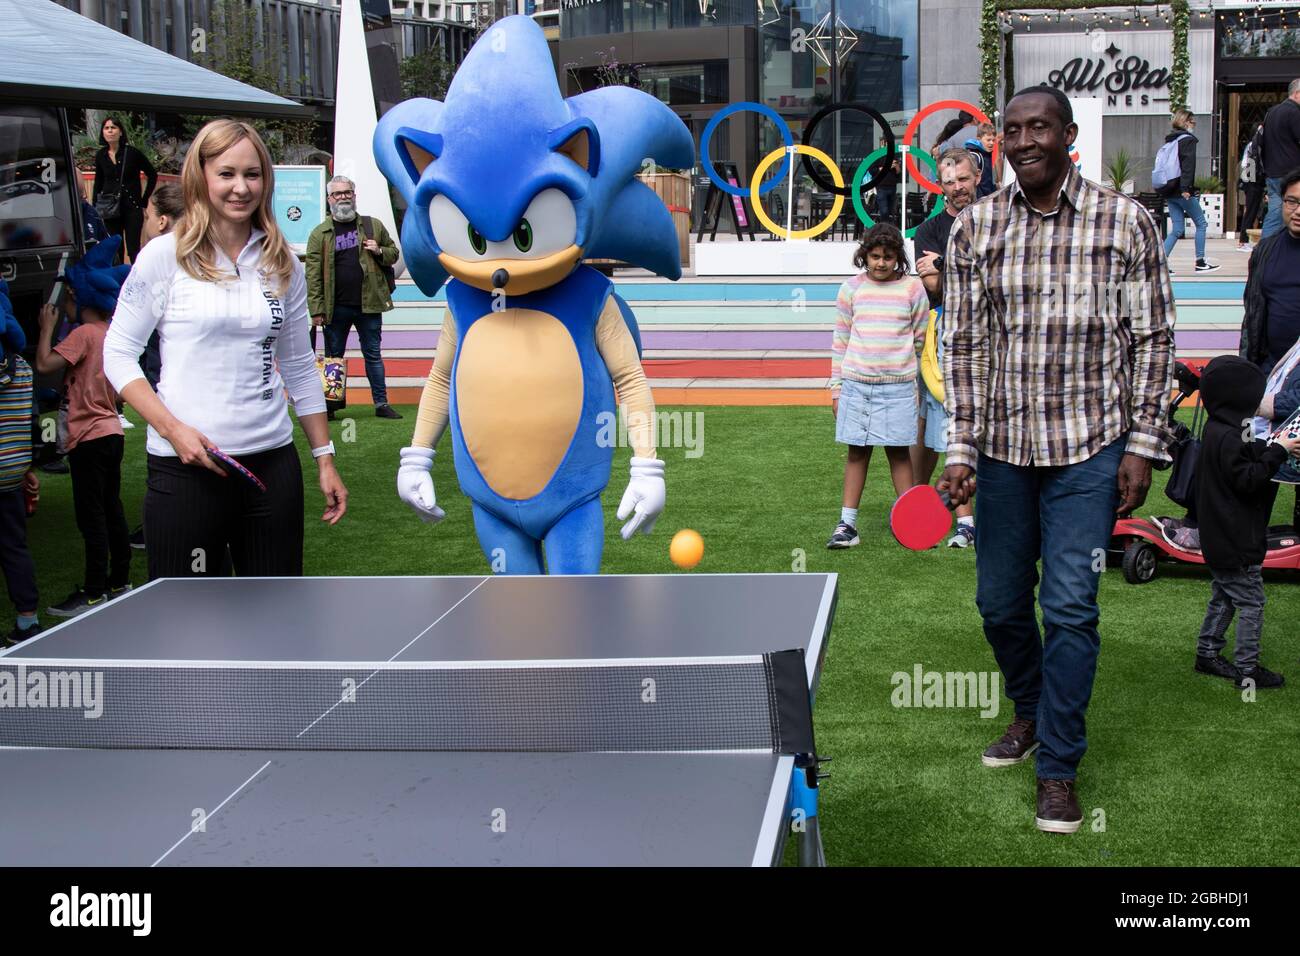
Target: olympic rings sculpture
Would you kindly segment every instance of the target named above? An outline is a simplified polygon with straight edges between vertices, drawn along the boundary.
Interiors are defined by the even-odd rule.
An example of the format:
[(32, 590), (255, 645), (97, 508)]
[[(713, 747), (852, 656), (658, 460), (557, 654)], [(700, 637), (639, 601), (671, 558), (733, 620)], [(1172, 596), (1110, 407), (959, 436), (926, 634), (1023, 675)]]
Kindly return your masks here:
[[(878, 124), (883, 133), (886, 161), (881, 168), (861, 189), (868, 190), (874, 187), (879, 179), (885, 175), (891, 163), (896, 159), (897, 153), (894, 134), (884, 116), (876, 110), (864, 105), (848, 103), (834, 103), (823, 108), (813, 115), (804, 130), (803, 143), (809, 145), (817, 125), (826, 117), (842, 110), (851, 110), (867, 114)], [(807, 154), (802, 161), (804, 170), (820, 188), (847, 198), (848, 190), (844, 188), (838, 188), (822, 179), (815, 170)]]
[[(795, 144), (790, 128), (776, 111), (761, 103), (747, 101), (728, 105), (711, 118), (701, 136), (701, 166), (711, 182), (729, 195), (750, 198), (755, 217), (773, 234), (789, 240), (810, 239), (822, 234), (832, 227), (843, 208), (845, 198), (851, 198), (856, 215), (868, 228), (876, 224), (863, 205), (860, 194), (874, 185), (884, 170), (864, 182), (872, 164), (883, 157), (890, 161), (898, 152), (892, 130), (879, 112), (863, 104), (835, 103), (818, 110), (805, 130), (802, 144)], [(776, 123), (784, 144), (763, 157), (756, 168), (750, 187), (734, 186), (717, 175), (709, 153), (709, 141), (721, 122), (734, 114), (747, 111), (759, 113)], [(816, 124), (833, 112), (850, 109), (869, 114), (883, 130), (885, 143), (862, 160), (856, 170), (850, 187), (845, 186), (843, 173), (831, 157), (808, 143)], [(792, 171), (794, 154), (801, 154), (803, 167), (818, 185), (836, 195), (831, 210), (821, 222), (804, 230), (787, 230), (769, 217), (760, 200)], [(964, 109), (983, 122), (989, 122), (985, 114), (973, 105), (959, 100), (942, 100), (919, 110), (906, 128), (902, 149), (909, 172), (924, 189), (940, 196), (927, 220), (938, 214), (944, 207), (941, 188), (921, 172), (912, 158), (917, 155), (938, 176), (937, 164), (927, 151), (911, 144), (923, 119), (940, 109)], [(778, 174), (764, 185), (763, 176), (783, 156), (786, 162)], [(822, 163), (831, 174), (831, 182), (826, 181), (811, 167), (813, 158)], [(913, 237), (917, 227), (913, 226), (904, 231), (907, 237)], [(995, 144), (994, 163), (999, 151)]]
[[(843, 174), (828, 154), (811, 146), (802, 143), (788, 148), (777, 148), (763, 158), (754, 171), (754, 178), (750, 188), (751, 203), (756, 217), (769, 231), (788, 240), (810, 239), (824, 232), (832, 226), (837, 219), (844, 205), (844, 195), (837, 191), (830, 211), (826, 217), (815, 226), (802, 230), (788, 230), (772, 221), (760, 201), (758, 188), (762, 175), (782, 154), (788, 158), (795, 153), (814, 158), (822, 162), (830, 170), (834, 184), (842, 189), (844, 185)], [(857, 201), (855, 194), (855, 209)]]
[[(793, 136), (788, 126), (776, 111), (766, 105), (755, 102), (742, 102), (727, 106), (714, 115), (707, 124), (701, 136), (700, 152), (702, 168), (714, 185), (731, 195), (744, 198), (750, 191), (743, 187), (733, 186), (718, 176), (711, 160), (709, 149), (709, 142), (718, 125), (725, 119), (736, 113), (748, 111), (757, 112), (771, 119), (777, 126), (786, 147), (792, 149), (795, 145)], [(772, 190), (784, 176), (790, 173), (792, 166), (792, 156), (787, 155), (787, 161), (780, 174), (760, 189), (758, 195), (764, 195)], [(756, 182), (762, 181), (760, 177), (755, 177)]]
[[(875, 226), (875, 221), (866, 211), (861, 201), (859, 186), (865, 173), (871, 164), (886, 153), (885, 147), (880, 147), (862, 160), (855, 174), (851, 194), (855, 212), (867, 227)], [(918, 147), (907, 145), (905, 149), (909, 163), (913, 154), (920, 156), (933, 172), (938, 177), (937, 163), (927, 152)], [(932, 210), (923, 222), (933, 218), (944, 208), (944, 199), (941, 193)], [(909, 238), (913, 237), (920, 223), (905, 230), (905, 236)]]
[[(917, 112), (905, 129), (903, 141), (905, 147), (910, 147), (922, 121), (935, 112), (946, 109), (964, 110), (981, 122), (993, 125), (985, 113), (972, 104), (960, 100), (953, 99), (938, 101), (928, 105)], [(909, 174), (921, 187), (934, 194), (942, 195), (941, 187), (923, 175), (912, 160), (910, 152), (906, 159)], [(996, 169), (1000, 153), (1000, 145), (995, 141), (992, 157), (992, 163)]]

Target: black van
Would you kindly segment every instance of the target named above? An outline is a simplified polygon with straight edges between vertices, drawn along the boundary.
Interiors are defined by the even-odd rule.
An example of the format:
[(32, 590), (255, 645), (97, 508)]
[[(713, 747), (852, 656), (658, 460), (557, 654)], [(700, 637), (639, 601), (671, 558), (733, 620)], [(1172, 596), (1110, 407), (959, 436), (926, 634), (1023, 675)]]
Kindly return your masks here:
[(71, 137), (65, 111), (58, 107), (0, 104), (0, 277), (8, 282), (12, 301), (33, 353), (37, 339), (37, 316), (63, 266), (79, 259), (85, 252), (80, 178), (73, 159)]

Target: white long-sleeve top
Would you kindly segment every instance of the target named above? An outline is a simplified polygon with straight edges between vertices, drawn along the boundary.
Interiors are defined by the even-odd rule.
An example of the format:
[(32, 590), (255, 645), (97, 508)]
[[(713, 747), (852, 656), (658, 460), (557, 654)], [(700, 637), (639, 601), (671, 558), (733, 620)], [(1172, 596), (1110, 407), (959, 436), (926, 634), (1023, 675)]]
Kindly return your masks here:
[[(284, 392), (286, 388), (299, 416), (326, 411), (325, 399), (308, 336), (309, 321), (304, 268), (297, 261), (284, 298), (276, 296), (274, 279), (264, 282), (257, 271), (265, 232), (255, 227), (235, 266), (221, 249), (216, 252), (219, 268), (239, 277), (218, 283), (195, 280), (177, 263), (175, 235), (155, 237), (139, 254), (124, 285), (104, 345), (104, 372), (119, 394), (127, 384), (143, 377), (138, 360), (155, 328), (159, 332), (161, 361), (160, 399), (176, 418), (200, 431), (225, 452), (236, 455), (272, 450), (292, 442), (292, 425)], [(150, 426), (147, 439), (148, 453), (175, 457), (174, 448)]]

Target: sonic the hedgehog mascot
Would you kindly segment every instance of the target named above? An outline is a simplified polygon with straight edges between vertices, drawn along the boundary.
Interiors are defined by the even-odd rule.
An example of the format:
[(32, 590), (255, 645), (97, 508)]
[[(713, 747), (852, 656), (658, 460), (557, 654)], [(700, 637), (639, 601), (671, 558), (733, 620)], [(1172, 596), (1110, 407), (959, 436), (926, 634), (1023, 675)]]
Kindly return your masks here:
[(602, 493), (609, 481), (617, 428), (615, 392), (623, 405), (632, 452), (630, 478), (617, 512), (624, 539), (651, 531), (665, 504), (664, 463), (655, 455), (653, 398), (640, 361), (639, 335), (631, 311), (602, 274), (580, 263), (584, 257), (618, 258), (676, 280), (681, 275), (676, 234), (666, 206), (635, 176), (647, 158), (678, 169), (694, 165), (692, 136), (677, 115), (650, 95), (627, 87), (608, 87), (563, 99), (542, 30), (526, 15), (501, 19), (481, 36), (456, 73), (443, 103), (426, 99), (407, 100), (387, 113), (377, 127), (373, 146), (380, 167), (408, 205), (401, 233), (406, 263), (418, 287), (430, 297), (446, 282), (447, 305), (433, 369), (423, 391), (412, 445), (401, 450), (398, 495), (427, 521), (441, 521), (431, 474), (435, 446), (450, 423), (456, 475), (471, 502), (478, 539), (495, 573), (583, 574), (599, 572), (603, 541)]

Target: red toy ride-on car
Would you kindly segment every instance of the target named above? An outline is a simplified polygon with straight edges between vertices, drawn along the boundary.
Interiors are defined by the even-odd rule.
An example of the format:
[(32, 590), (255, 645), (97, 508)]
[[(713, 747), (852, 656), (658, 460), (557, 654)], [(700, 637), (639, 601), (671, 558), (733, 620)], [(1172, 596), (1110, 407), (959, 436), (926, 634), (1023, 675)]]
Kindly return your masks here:
[[(1180, 546), (1171, 532), (1183, 524), (1180, 519), (1164, 517), (1145, 518), (1127, 517), (1116, 520), (1108, 553), (1109, 561), (1120, 566), (1126, 581), (1131, 584), (1143, 584), (1153, 579), (1162, 560), (1205, 566), (1201, 551)], [(1194, 502), (1194, 467), (1200, 444), (1201, 408), (1197, 409), (1191, 428), (1175, 421), (1175, 414), (1180, 404), (1199, 389), (1199, 372), (1180, 361), (1174, 373), (1180, 389), (1170, 406), (1169, 421), (1175, 435), (1170, 451), (1173, 461), (1173, 470), (1165, 492), (1176, 503), (1189, 508)], [(1300, 534), (1294, 526), (1278, 525), (1269, 528), (1264, 568), (1300, 569)]]

